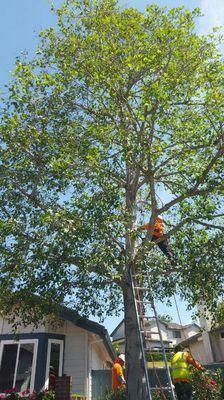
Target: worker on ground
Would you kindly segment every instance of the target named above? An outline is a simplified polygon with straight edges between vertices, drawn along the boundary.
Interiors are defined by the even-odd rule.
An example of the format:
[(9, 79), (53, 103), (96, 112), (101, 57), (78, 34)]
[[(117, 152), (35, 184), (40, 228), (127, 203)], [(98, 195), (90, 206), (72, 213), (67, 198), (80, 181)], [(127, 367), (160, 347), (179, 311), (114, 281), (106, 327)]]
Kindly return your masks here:
[(125, 388), (126, 383), (124, 377), (123, 369), (125, 362), (125, 356), (124, 354), (120, 354), (116, 359), (112, 368), (112, 391), (114, 392), (119, 388)]
[[(154, 229), (153, 234), (152, 241), (155, 241), (162, 237), (165, 233), (165, 230), (163, 218), (161, 215), (158, 215), (155, 220)], [(173, 254), (172, 250), (171, 250), (167, 239), (165, 237), (164, 239), (158, 242), (157, 244), (160, 249), (164, 254), (170, 260), (172, 264), (174, 263)], [(146, 223), (140, 228), (143, 229), (149, 230), (150, 228), (150, 223)]]
[(171, 373), (172, 379), (174, 384), (177, 397), (178, 400), (193, 400), (192, 393), (192, 388), (191, 365), (199, 370), (205, 370), (198, 362), (193, 359), (188, 350), (182, 351), (181, 346), (176, 346), (174, 355), (171, 361)]

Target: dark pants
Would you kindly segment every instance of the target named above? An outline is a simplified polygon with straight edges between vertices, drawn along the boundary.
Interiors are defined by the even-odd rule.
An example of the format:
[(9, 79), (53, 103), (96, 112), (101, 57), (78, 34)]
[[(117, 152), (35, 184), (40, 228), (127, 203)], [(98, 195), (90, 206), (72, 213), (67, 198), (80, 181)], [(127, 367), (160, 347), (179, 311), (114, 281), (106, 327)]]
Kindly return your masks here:
[(191, 383), (183, 382), (179, 382), (175, 383), (175, 389), (177, 397), (178, 400), (193, 400), (192, 393), (192, 388)]
[[(166, 239), (164, 239), (164, 240), (157, 243), (157, 244), (160, 249), (164, 254), (165, 256), (169, 258), (169, 260), (172, 260), (173, 259), (173, 255), (172, 251), (169, 246), (168, 240)], [(158, 238), (154, 236), (153, 235), (152, 241), (156, 241)]]

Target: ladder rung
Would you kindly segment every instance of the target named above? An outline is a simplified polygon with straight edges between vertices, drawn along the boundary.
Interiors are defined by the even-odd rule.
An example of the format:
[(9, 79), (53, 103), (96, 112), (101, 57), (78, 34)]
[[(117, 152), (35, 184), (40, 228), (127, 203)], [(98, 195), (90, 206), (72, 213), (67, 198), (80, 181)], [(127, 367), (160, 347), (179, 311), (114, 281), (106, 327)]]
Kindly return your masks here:
[(151, 275), (147, 275), (143, 274), (144, 275), (136, 275), (138, 276), (134, 275), (135, 279), (137, 276), (138, 280), (140, 278), (149, 278), (150, 276)]
[(148, 333), (152, 334), (159, 335), (159, 332), (156, 332), (148, 330), (141, 330), (141, 333)]
[[(176, 272), (180, 272), (181, 268), (182, 267), (175, 267), (177, 268), (173, 268), (167, 271), (160, 271), (161, 273), (161, 275), (169, 275)], [(153, 272), (149, 273), (148, 275), (144, 274), (140, 275), (142, 274), (134, 274), (133, 277), (136, 278), (150, 278), (151, 275), (153, 275)]]
[(142, 303), (146, 305), (147, 304), (148, 304), (152, 305), (152, 301), (136, 300), (137, 303)]
[(154, 316), (149, 316), (142, 314), (138, 315), (139, 317), (140, 318), (152, 319), (156, 319), (155, 318)]
[(161, 390), (159, 389), (164, 390), (172, 390), (170, 386), (164, 387), (156, 386), (158, 387), (151, 387), (151, 390)]
[(149, 291), (151, 289), (144, 287), (136, 287), (135, 285), (134, 289), (139, 290), (145, 291)]

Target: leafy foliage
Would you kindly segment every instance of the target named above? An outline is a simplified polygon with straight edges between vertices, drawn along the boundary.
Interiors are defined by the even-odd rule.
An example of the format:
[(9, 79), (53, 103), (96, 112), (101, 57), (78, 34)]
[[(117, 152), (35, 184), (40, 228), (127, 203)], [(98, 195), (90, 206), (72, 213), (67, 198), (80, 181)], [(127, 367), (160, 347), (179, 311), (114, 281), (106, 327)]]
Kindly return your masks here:
[[(164, 361), (164, 357), (162, 352), (150, 351), (151, 352), (146, 355), (146, 360), (150, 362), (153, 361)], [(171, 360), (173, 356), (173, 352), (167, 352), (166, 356), (168, 361), (170, 361)]]
[[(219, 400), (223, 398), (223, 376), (221, 371), (217, 371), (217, 373), (210, 371), (203, 373), (202, 372), (195, 369), (193, 369), (193, 379), (192, 383), (194, 392), (194, 396), (199, 400), (207, 399), (210, 400)], [(216, 384), (212, 384), (212, 380), (215, 383), (216, 381)]]
[(55, 399), (55, 395), (54, 391), (50, 391), (46, 390), (38, 392), (33, 391), (33, 392), (28, 391), (30, 390), (26, 390), (20, 393), (16, 388), (14, 388), (7, 390), (5, 393), (0, 395), (1, 400), (2, 399), (13, 400), (23, 400), (21, 399), (28, 400), (53, 400)]
[(217, 309), (213, 310), (213, 320), (214, 327), (220, 326), (221, 328), (224, 324), (224, 302), (222, 301), (218, 303), (216, 308)]
[(164, 400), (164, 399), (168, 400), (172, 400), (171, 394), (167, 391), (155, 390), (153, 394), (153, 400)]
[(158, 315), (159, 320), (165, 323), (168, 323), (173, 321), (173, 319), (170, 315), (166, 314), (160, 314), (162, 315)]
[(114, 392), (116, 393), (112, 393), (112, 392), (107, 394), (105, 398), (105, 400), (126, 400), (127, 396), (126, 398), (126, 393), (125, 389), (119, 388)]
[[(220, 222), (223, 181), (223, 61), (219, 53), (215, 35), (200, 37), (194, 32), (195, 20), (201, 13), (197, 9), (192, 12), (179, 8), (168, 10), (151, 5), (144, 14), (133, 8), (122, 9), (114, 0), (85, 1), (67, 0), (57, 12), (58, 26), (56, 30), (50, 28), (40, 33), (40, 43), (34, 60), (17, 59), (13, 80), (8, 86), (9, 95), (2, 107), (1, 127), (0, 224), (1, 275), (0, 306), (5, 315), (22, 316), (24, 323), (39, 322), (42, 315), (57, 311), (57, 306), (65, 301), (85, 314), (94, 313), (101, 317), (106, 313), (111, 314), (123, 304), (117, 300), (122, 294), (130, 266), (134, 266), (140, 275), (144, 271), (153, 272), (147, 284), (153, 287), (155, 298), (163, 299), (179, 289), (192, 305), (202, 297), (213, 307), (216, 296), (223, 291), (223, 276), (222, 227)], [(175, 274), (163, 275), (171, 267), (160, 253), (152, 251), (151, 240), (155, 216), (162, 213), (167, 221), (167, 237), (171, 237), (180, 268)], [(146, 217), (150, 219), (151, 229), (146, 235), (136, 229)]]

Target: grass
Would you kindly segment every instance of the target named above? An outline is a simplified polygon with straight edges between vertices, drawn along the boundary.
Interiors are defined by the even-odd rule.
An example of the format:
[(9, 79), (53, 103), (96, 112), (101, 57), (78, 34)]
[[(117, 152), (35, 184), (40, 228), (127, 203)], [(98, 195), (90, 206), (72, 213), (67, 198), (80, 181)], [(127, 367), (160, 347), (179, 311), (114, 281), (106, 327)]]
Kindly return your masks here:
[[(159, 368), (163, 368), (165, 367), (165, 363), (162, 361), (154, 361), (154, 363), (152, 362), (147, 362), (147, 364), (148, 368), (152, 368), (154, 367)], [(169, 361), (168, 363), (169, 367), (171, 364)]]

